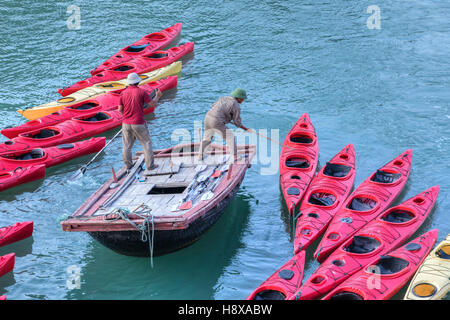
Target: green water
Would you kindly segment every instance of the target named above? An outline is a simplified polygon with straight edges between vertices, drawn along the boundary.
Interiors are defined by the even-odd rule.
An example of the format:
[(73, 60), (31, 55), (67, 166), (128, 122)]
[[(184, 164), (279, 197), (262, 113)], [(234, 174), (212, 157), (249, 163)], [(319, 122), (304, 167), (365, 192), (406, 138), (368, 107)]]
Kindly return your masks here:
[[(183, 27), (180, 42), (195, 41), (195, 55), (185, 62), (177, 90), (163, 98), (154, 115), (149, 121), (155, 148), (168, 147), (173, 143), (170, 138), (174, 129), (181, 128), (194, 132), (194, 121), (202, 120), (204, 113), (217, 98), (240, 86), (246, 89), (249, 97), (243, 106), (243, 124), (257, 129), (278, 129), (281, 141), (301, 114), (308, 112), (318, 133), (321, 165), (349, 143), (355, 144), (357, 158), (356, 186), (362, 182), (370, 173), (408, 148), (413, 148), (413, 168), (407, 184), (396, 204), (438, 183), (441, 189), (436, 207), (416, 234), (439, 227), (439, 242), (450, 232), (449, 207), (450, 69), (450, 5), (442, 1), (376, 1), (381, 10), (381, 29), (368, 29), (366, 21), (370, 15), (365, 11), (372, 1), (192, 1), (151, 2), (39, 1), (20, 2), (4, 1), (0, 2), (0, 51), (2, 70), (0, 77), (0, 127), (20, 124), (25, 120), (14, 110), (58, 99), (57, 89), (88, 77), (89, 71), (121, 48), (149, 33), (182, 21)], [(0, 294), (6, 294), (9, 299), (243, 299), (292, 255), (291, 224), (280, 192), (277, 174), (261, 174), (264, 164), (257, 163), (248, 170), (240, 191), (217, 224), (197, 243), (181, 251), (154, 259), (155, 268), (151, 269), (149, 259), (120, 256), (104, 247), (83, 233), (64, 233), (57, 220), (73, 212), (109, 177), (111, 165), (117, 170), (121, 167), (121, 143), (118, 139), (89, 169), (84, 179), (76, 183), (68, 183), (67, 178), (91, 157), (85, 157), (48, 170), (46, 179), (3, 192), (0, 196), (0, 225), (8, 225), (18, 221), (35, 220), (34, 238), (0, 249), (0, 253), (17, 252), (15, 272), (0, 278)], [(66, 8), (74, 3), (81, 9), (80, 30), (68, 30)], [(68, 289), (66, 284), (69, 266), (78, 266), (81, 272), (81, 289)], [(312, 258), (317, 242), (307, 253), (305, 279), (319, 266)]]

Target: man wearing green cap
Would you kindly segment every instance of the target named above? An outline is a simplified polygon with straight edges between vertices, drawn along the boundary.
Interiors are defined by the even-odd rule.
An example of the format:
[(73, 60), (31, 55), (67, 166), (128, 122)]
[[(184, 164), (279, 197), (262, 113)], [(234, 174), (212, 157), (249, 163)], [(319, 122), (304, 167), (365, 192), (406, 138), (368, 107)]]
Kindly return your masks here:
[(231, 93), (231, 96), (224, 96), (219, 98), (211, 107), (207, 113), (204, 120), (204, 128), (205, 132), (200, 147), (198, 160), (203, 160), (203, 155), (206, 149), (210, 144), (215, 133), (218, 133), (226, 142), (229, 149), (232, 150), (235, 161), (237, 158), (237, 146), (236, 146), (233, 132), (226, 127), (226, 123), (233, 123), (236, 127), (241, 128), (246, 131), (249, 131), (250, 129), (242, 125), (241, 121), (240, 112), (241, 112), (240, 105), (247, 97), (245, 90), (238, 88)]

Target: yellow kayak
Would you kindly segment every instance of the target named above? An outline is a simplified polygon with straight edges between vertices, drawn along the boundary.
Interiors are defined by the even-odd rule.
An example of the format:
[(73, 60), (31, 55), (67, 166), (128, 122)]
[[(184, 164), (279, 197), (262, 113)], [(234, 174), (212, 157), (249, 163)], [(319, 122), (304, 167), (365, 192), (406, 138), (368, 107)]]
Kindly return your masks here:
[[(125, 88), (127, 86), (126, 79), (121, 80), (99, 83), (87, 88), (85, 88), (63, 98), (41, 105), (29, 108), (17, 110), (21, 115), (30, 120), (35, 120), (59, 110), (65, 107), (90, 99), (117, 89)], [(140, 74), (140, 77), (144, 80), (140, 81), (140, 85), (145, 84), (152, 81), (156, 81), (181, 72), (182, 65), (182, 61), (177, 61), (167, 66), (147, 73)]]
[(439, 300), (446, 296), (450, 289), (450, 233), (446, 239), (433, 249), (416, 273), (407, 290), (404, 300)]

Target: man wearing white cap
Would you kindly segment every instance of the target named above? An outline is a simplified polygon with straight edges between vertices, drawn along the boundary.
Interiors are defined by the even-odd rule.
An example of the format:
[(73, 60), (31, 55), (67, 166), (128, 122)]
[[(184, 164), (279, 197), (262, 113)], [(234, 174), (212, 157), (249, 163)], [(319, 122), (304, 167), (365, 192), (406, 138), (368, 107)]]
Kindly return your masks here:
[(146, 167), (144, 174), (150, 174), (150, 170), (151, 170), (157, 167), (154, 163), (154, 159), (151, 139), (144, 116), (144, 109), (154, 105), (158, 101), (162, 94), (159, 89), (156, 89), (156, 95), (154, 99), (151, 98), (148, 92), (138, 86), (141, 79), (137, 73), (130, 73), (127, 78), (128, 87), (121, 92), (118, 110), (123, 114), (122, 126), (123, 160), (128, 170), (133, 166), (131, 150), (135, 140), (137, 139), (140, 143), (143, 149), (145, 159)]

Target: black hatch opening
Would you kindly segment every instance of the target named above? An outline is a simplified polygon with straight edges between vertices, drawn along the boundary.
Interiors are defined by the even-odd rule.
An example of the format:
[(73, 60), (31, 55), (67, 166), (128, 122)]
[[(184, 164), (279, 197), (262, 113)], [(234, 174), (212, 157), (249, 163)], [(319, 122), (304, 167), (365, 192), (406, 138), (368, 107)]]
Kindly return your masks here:
[(397, 257), (389, 256), (380, 256), (380, 257), (376, 265), (372, 265), (367, 268), (367, 272), (385, 275), (393, 274), (397, 273), (406, 268), (409, 264), (409, 262), (403, 259)]
[(312, 193), (308, 200), (309, 203), (312, 204), (322, 206), (330, 206), (334, 204), (336, 200), (336, 198), (333, 194), (324, 192), (314, 192), (316, 193)]
[(344, 251), (357, 254), (364, 254), (372, 252), (378, 248), (381, 244), (379, 241), (371, 237), (365, 236), (354, 236), (352, 242), (343, 248), (345, 250)]
[(295, 133), (290, 136), (290, 141), (295, 143), (308, 144), (312, 143), (313, 141), (313, 140), (310, 136), (303, 134), (295, 134)]
[(330, 300), (364, 300), (363, 297), (358, 294), (357, 294), (353, 292), (343, 291), (338, 293), (337, 293), (330, 297)]
[(98, 104), (96, 103), (88, 102), (90, 103), (85, 103), (81, 105), (75, 106), (70, 106), (69, 108), (77, 110), (88, 110), (98, 106)]
[(146, 55), (145, 58), (152, 59), (159, 59), (163, 58), (168, 57), (168, 53), (151, 53), (153, 54)]
[(376, 205), (377, 203), (376, 201), (370, 198), (364, 197), (356, 197), (352, 199), (352, 200), (347, 206), (347, 208), (352, 210), (357, 211), (363, 212), (372, 210)]
[(174, 194), (180, 194), (184, 192), (187, 187), (188, 186), (155, 186), (146, 194), (151, 195), (155, 195)]
[(259, 292), (254, 296), (253, 300), (284, 300), (287, 298), (286, 297), (282, 292), (274, 290), (265, 290), (260, 292)]
[(134, 67), (129, 65), (122, 65), (124, 66), (120, 66), (113, 69), (115, 71), (122, 71), (120, 72), (128, 71), (132, 69), (134, 69)]
[(127, 47), (125, 51), (129, 52), (136, 53), (143, 51), (149, 44), (145, 44), (143, 45), (135, 46), (131, 45), (128, 47)]
[(380, 170), (376, 170), (378, 171), (371, 177), (371, 181), (379, 183), (383, 183), (385, 184), (392, 183), (398, 180), (401, 176), (401, 174), (397, 173), (393, 173)]
[(409, 221), (413, 219), (415, 216), (413, 213), (405, 210), (394, 210), (390, 212), (389, 212), (382, 217), (381, 220), (392, 223), (404, 223)]
[(343, 177), (347, 176), (351, 169), (351, 167), (349, 166), (339, 164), (335, 164), (327, 162), (327, 163), (323, 171), (324, 175), (334, 177)]
[(286, 160), (286, 166), (290, 168), (309, 168), (310, 164), (308, 160), (304, 158), (300, 157), (296, 156), (298, 157), (291, 157)]
[(13, 159), (18, 160), (28, 160), (39, 159), (43, 157), (44, 155), (44, 151), (41, 149), (34, 149), (29, 152), (13, 157)]
[(88, 122), (97, 122), (106, 120), (110, 119), (110, 116), (105, 113), (100, 112), (94, 115), (94, 116), (82, 118), (77, 118), (80, 120)]
[(52, 137), (57, 135), (59, 132), (55, 130), (51, 129), (43, 129), (36, 133), (32, 133), (24, 134), (25, 137), (27, 137), (35, 139), (43, 139)]

